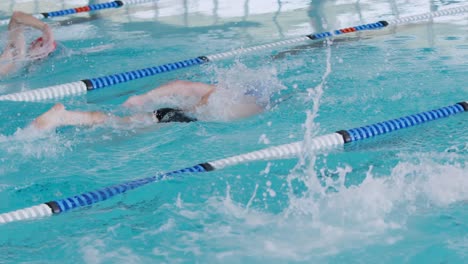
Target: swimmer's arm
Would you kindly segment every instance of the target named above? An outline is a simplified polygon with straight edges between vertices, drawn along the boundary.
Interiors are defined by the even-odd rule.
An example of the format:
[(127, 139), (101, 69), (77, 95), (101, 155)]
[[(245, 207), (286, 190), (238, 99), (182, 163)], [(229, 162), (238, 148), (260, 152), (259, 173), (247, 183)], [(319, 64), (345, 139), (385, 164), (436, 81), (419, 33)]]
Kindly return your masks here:
[(16, 65), (15, 60), (21, 59), (25, 57), (26, 51), (26, 46), (24, 36), (23, 28), (21, 23), (23, 14), (22, 12), (14, 12), (10, 20), (8, 27), (8, 37), (6, 45), (0, 57), (0, 75), (5, 75), (9, 73), (15, 69)]
[(215, 86), (207, 84), (198, 82), (182, 81), (178, 80), (161, 86), (150, 91), (145, 94), (129, 98), (123, 105), (129, 107), (134, 106), (143, 105), (147, 103), (154, 102), (161, 98), (169, 96), (200, 97), (200, 104), (205, 103), (210, 94), (215, 90)]
[(202, 97), (210, 93), (215, 89), (213, 85), (197, 82), (184, 81), (178, 80), (179, 81), (174, 81), (154, 89), (145, 94), (148, 98), (157, 100), (159, 98), (169, 96), (184, 96), (189, 97), (191, 96)]
[(32, 27), (44, 32), (46, 30), (49, 28), (47, 24), (43, 22), (31, 15), (20, 11), (15, 11), (12, 16), (9, 25), (9, 29), (16, 27), (20, 25), (23, 25)]
[(31, 15), (20, 11), (15, 11), (12, 16), (9, 25), (9, 30), (12, 30), (18, 28), (22, 25), (31, 27), (41, 31), (42, 33), (42, 37), (45, 43), (52, 42), (53, 42), (53, 36), (52, 32), (50, 28), (47, 24), (43, 22)]

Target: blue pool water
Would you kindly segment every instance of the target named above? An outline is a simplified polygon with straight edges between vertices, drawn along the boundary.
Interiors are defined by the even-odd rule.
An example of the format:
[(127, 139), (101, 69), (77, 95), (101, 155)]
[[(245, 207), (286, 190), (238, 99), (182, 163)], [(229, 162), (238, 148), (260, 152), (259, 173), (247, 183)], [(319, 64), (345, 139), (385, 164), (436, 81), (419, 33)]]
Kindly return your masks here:
[[(246, 54), (212, 63), (150, 77), (76, 96), (36, 103), (0, 101), (0, 214), (115, 184), (230, 156), (421, 112), (468, 100), (467, 73), (468, 47), (466, 14), (337, 38), (328, 43), (309, 42)], [(124, 263), (221, 263), (462, 263), (468, 260), (468, 158), (467, 113), (462, 114), (349, 145), (319, 154), (306, 152), (296, 158), (246, 163), (207, 173), (185, 175), (181, 178), (155, 183), (92, 206), (46, 218), (0, 225), (0, 263)], [(52, 57), (0, 81), (0, 94), (23, 91), (167, 63), (295, 37), (303, 35), (463, 5), (463, 1), (265, 1), (236, 2), (228, 1), (164, 1), (103, 12), (94, 20), (75, 21), (71, 26), (64, 19), (56, 20), (53, 29), (60, 47)], [(120, 116), (129, 112), (118, 105), (131, 95), (138, 94), (175, 79), (219, 83), (234, 90), (259, 80), (265, 81), (278, 91), (272, 96), (276, 103), (269, 111), (242, 120), (123, 127), (113, 124), (88, 128), (65, 127), (51, 133), (39, 134), (23, 130), (33, 119), (60, 101), (69, 109), (107, 111)], [(38, 6), (39, 12), (87, 4), (84, 0), (63, 4), (53, 1), (45, 1)], [(26, 0), (16, 6), (2, 4), (2, 17), (7, 18), (11, 6), (34, 12)]]

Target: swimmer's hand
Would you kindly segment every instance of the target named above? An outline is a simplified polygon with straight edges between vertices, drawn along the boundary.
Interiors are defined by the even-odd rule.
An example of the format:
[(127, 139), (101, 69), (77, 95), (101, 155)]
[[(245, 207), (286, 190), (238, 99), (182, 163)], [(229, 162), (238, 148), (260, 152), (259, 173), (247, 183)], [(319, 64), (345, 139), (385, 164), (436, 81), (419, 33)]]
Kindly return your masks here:
[(138, 96), (133, 96), (126, 100), (123, 104), (123, 106), (129, 108), (136, 107), (140, 107), (147, 103), (148, 103), (148, 99), (146, 96), (142, 95), (136, 95)]
[(54, 45), (54, 39), (52, 31), (48, 24), (44, 24), (42, 27), (42, 29), (43, 35), (42, 35), (45, 45), (50, 46), (48, 47), (53, 47)]

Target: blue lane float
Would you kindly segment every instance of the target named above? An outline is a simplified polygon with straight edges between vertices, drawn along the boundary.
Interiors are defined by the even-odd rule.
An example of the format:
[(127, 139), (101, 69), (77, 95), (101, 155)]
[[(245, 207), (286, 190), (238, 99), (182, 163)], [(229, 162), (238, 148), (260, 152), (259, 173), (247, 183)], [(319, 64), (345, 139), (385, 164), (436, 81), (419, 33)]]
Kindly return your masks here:
[[(157, 1), (155, 0), (124, 0), (120, 1), (114, 1), (103, 3), (94, 4), (73, 8), (67, 9), (41, 13), (32, 15), (38, 19), (44, 19), (64, 16), (71, 15), (79, 13), (99, 11), (107, 9), (119, 8), (123, 6), (135, 4), (139, 4)], [(0, 25), (8, 25), (10, 20), (9, 19), (0, 20)]]
[(62, 199), (48, 202), (38, 205), (2, 214), (0, 214), (0, 223), (6, 223), (55, 215), (72, 210), (77, 208), (89, 206), (151, 183), (182, 176), (187, 173), (198, 173), (207, 172), (242, 163), (260, 160), (287, 158), (297, 155), (302, 152), (305, 147), (309, 150), (318, 152), (380, 135), (407, 128), (468, 111), (468, 101), (464, 101), (453, 105), (415, 114), (370, 125), (346, 130), (342, 130), (329, 134), (314, 138), (307, 142), (307, 147), (301, 141), (268, 148), (222, 159), (203, 163), (190, 167), (140, 179), (134, 180), (88, 192)]
[(183, 68), (201, 64), (207, 62), (207, 59), (203, 57), (196, 58), (162, 65), (158, 66), (141, 69), (122, 73), (110, 75), (96, 78), (81, 80), (86, 84), (86, 88), (88, 91), (106, 87), (129, 81), (146, 77)]
[(309, 40), (318, 40), (331, 37), (360, 31), (381, 29), (391, 25), (395, 25), (413, 23), (442, 16), (462, 14), (468, 11), (468, 5), (438, 11), (400, 18), (392, 20), (382, 21), (320, 33), (312, 34), (292, 39), (254, 46), (206, 56), (200, 56), (190, 59), (137, 70), (100, 77), (87, 79), (23, 92), (4, 95), (0, 96), (0, 101), (20, 101), (24, 102), (33, 101), (39, 101), (86, 93), (86, 92), (138, 79), (176, 70), (219, 60), (235, 56), (246, 53), (288, 45)]
[(175, 177), (178, 175), (186, 173), (197, 173), (212, 170), (211, 166), (208, 164), (199, 164), (192, 167), (187, 168), (170, 172), (141, 179), (131, 181), (107, 187), (97, 190), (85, 193), (71, 197), (45, 203), (53, 210), (51, 211), (55, 214), (68, 211), (80, 207), (86, 206), (109, 199), (119, 194), (122, 194), (128, 191), (145, 185), (153, 182), (160, 181), (166, 178)]
[(94, 4), (86, 6), (68, 9), (56, 11), (41, 13), (41, 15), (45, 18), (49, 18), (63, 16), (79, 13), (84, 12), (96, 11), (99, 10), (113, 8), (117, 8), (122, 6), (125, 4), (121, 1), (114, 1), (112, 2), (102, 3), (98, 4)]

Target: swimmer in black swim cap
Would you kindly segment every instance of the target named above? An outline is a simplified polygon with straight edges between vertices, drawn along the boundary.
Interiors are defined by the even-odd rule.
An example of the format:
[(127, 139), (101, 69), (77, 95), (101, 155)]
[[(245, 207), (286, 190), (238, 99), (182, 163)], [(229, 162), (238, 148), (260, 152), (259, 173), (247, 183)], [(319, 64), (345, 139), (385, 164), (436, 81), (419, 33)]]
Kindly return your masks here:
[[(161, 101), (164, 97), (181, 97), (195, 99), (194, 105), (185, 109), (180, 106), (173, 108), (161, 108), (157, 109), (151, 113), (142, 113), (124, 117), (120, 117), (101, 112), (92, 112), (70, 111), (66, 110), (62, 104), (57, 104), (48, 111), (35, 119), (31, 125), (32, 128), (44, 130), (49, 130), (61, 126), (87, 126), (101, 124), (111, 120), (120, 123), (125, 124), (150, 120), (158, 123), (177, 122), (189, 122), (198, 121), (195, 116), (200, 108), (207, 105), (211, 96), (216, 92), (217, 88), (213, 85), (198, 82), (180, 81), (174, 81), (154, 89), (144, 94), (131, 97), (123, 103), (123, 107), (140, 109), (143, 105), (156, 104)], [(259, 100), (255, 94), (259, 95), (262, 93), (252, 93), (251, 91), (235, 99), (229, 98), (229, 104), (222, 103), (223, 110), (229, 113), (228, 119), (236, 119), (250, 116), (265, 110), (265, 105), (264, 100)]]
[[(0, 76), (5, 75), (14, 71), (20, 66), (21, 66), (24, 60), (37, 60), (45, 58), (56, 49), (57, 46), (50, 28), (47, 24), (39, 20), (32, 15), (17, 11), (15, 11), (10, 20), (8, 27), (8, 36), (6, 45), (0, 57)], [(35, 40), (28, 46), (25, 39), (24, 32), (24, 27), (31, 27), (41, 31), (42, 35)]]
[(190, 122), (197, 121), (197, 119), (193, 117), (191, 117), (185, 114), (182, 110), (178, 109), (170, 108), (163, 108), (153, 111), (154, 118), (156, 118), (158, 122), (162, 123), (175, 122)]

